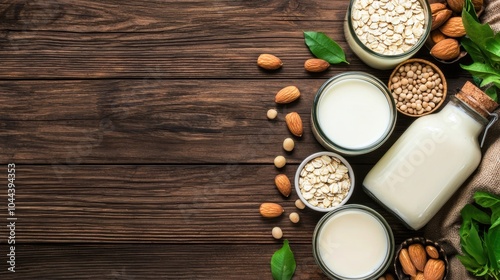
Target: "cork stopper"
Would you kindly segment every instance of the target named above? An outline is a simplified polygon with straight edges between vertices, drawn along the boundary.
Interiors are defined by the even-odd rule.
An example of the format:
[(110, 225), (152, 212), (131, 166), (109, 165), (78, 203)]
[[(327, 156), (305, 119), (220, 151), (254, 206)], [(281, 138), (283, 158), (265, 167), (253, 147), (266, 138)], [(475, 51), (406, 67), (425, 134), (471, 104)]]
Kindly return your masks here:
[(457, 98), (464, 102), (481, 115), (486, 118), (488, 118), (490, 113), (492, 113), (499, 105), (486, 94), (473, 84), (471, 82), (467, 81), (460, 91), (455, 95)]

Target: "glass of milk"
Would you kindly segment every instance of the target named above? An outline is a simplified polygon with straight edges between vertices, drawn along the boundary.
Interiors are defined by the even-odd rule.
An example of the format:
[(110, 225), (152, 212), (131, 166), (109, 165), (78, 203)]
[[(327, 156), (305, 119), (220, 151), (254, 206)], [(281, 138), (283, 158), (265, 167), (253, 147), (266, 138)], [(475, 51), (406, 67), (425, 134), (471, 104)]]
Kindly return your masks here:
[(396, 123), (397, 111), (395, 103), (386, 85), (377, 78), (367, 73), (353, 71), (336, 75), (325, 82), (319, 89), (315, 97), (313, 104), (311, 118), (313, 134), (321, 145), (331, 151), (344, 155), (358, 155), (370, 152), (381, 146), (388, 138), (392, 132)]
[(323, 216), (318, 223), (313, 234), (313, 253), (315, 260), (325, 275), (332, 279), (350, 279), (354, 280), (369, 279), (376, 279), (385, 273), (390, 265), (394, 254), (394, 239), (392, 231), (385, 219), (378, 213), (374, 210), (366, 206), (355, 204), (350, 204), (339, 207)]

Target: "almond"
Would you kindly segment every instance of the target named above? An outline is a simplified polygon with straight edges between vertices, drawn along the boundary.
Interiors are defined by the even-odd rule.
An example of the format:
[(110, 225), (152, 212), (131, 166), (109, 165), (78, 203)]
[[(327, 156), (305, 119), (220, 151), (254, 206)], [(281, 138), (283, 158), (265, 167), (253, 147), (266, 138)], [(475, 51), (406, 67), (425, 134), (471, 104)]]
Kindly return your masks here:
[(432, 31), (431, 31), (430, 35), (431, 41), (435, 44), (447, 38), (439, 29), (437, 29)]
[(460, 46), (457, 40), (452, 38), (448, 38), (443, 40), (442, 40), (433, 46), (431, 50), (430, 49), (430, 54), (434, 56), (435, 58), (443, 60), (452, 60), (456, 58), (460, 55)]
[(280, 193), (284, 196), (287, 197), (291, 194), (292, 189), (291, 188), (291, 183), (288, 177), (284, 174), (278, 174), (275, 178), (275, 184)]
[(433, 14), (441, 10), (443, 10), (447, 8), (446, 4), (438, 2), (434, 3), (432, 3), (430, 4), (431, 14)]
[(292, 134), (298, 137), (301, 137), (303, 133), (303, 124), (300, 115), (296, 112), (290, 112), (292, 113), (288, 113), (285, 117), (285, 120), (288, 128)]
[(438, 259), (439, 257), (439, 253), (437, 249), (433, 246), (431, 245), (429, 245), (425, 247), (426, 252), (429, 257), (434, 259)]
[(416, 244), (411, 244), (408, 248), (408, 250), (409, 256), (413, 264), (418, 271), (423, 271), (426, 263), (427, 261), (427, 257), (425, 249), (423, 245), (418, 243), (414, 243)]
[(329, 68), (330, 64), (326, 61), (322, 59), (314, 58), (313, 58), (305, 61), (304, 66), (305, 70), (309, 72), (322, 72)]
[(416, 276), (411, 278), (411, 280), (425, 280), (424, 274), (421, 272), (417, 272), (417, 275)]
[(385, 279), (386, 280), (395, 280), (394, 276), (392, 274), (388, 273), (384, 275)]
[(432, 14), (432, 19), (431, 30), (434, 30), (438, 28), (442, 25), (451, 17), (453, 12), (449, 9), (446, 9), (438, 11), (436, 13)]
[(445, 22), (444, 24), (439, 27), (439, 30), (445, 35), (449, 37), (459, 38), (460, 37), (464, 36), (466, 33), (465, 28), (462, 21), (462, 18), (458, 16), (454, 17), (452, 17)]
[(439, 280), (443, 279), (445, 272), (445, 264), (443, 260), (437, 259), (429, 259), (425, 266), (424, 271), (424, 278), (427, 280)]
[(300, 93), (299, 89), (295, 86), (288, 86), (278, 91), (275, 97), (275, 102), (279, 104), (285, 104), (290, 103), (294, 101), (300, 97)]
[[(458, 14), (461, 14), (465, 1), (466, 0), (447, 0), (447, 3), (450, 8), (455, 12)], [(476, 11), (480, 11), (483, 5), (483, 0), (472, 0), (472, 3)]]
[(262, 54), (258, 57), (257, 62), (258, 66), (267, 70), (275, 70), (281, 68), (283, 64), (281, 60), (277, 57), (271, 54)]
[(280, 205), (276, 203), (262, 203), (260, 206), (259, 211), (262, 216), (266, 218), (272, 218), (279, 217), (284, 211), (284, 210), (281, 205)]
[(417, 276), (416, 275), (416, 269), (411, 260), (409, 256), (408, 250), (406, 248), (402, 248), (399, 254), (399, 261), (402, 267), (402, 269), (404, 273), (413, 277)]

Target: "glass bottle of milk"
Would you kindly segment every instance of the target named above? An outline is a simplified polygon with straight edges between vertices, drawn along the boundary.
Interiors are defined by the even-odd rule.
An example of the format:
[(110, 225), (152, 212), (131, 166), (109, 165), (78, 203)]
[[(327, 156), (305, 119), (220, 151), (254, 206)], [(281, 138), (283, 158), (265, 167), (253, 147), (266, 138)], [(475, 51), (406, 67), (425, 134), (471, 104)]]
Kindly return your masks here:
[(452, 97), (446, 106), (438, 113), (421, 117), (414, 121), (403, 134), (373, 168), (369, 172), (363, 182), (365, 192), (383, 205), (399, 218), (410, 228), (417, 230), (423, 227), (438, 211), (479, 165), (481, 158), (481, 152), (478, 137), (488, 123), (492, 124), (499, 116), (491, 113), (499, 105), (471, 83), (467, 82), (459, 93)]

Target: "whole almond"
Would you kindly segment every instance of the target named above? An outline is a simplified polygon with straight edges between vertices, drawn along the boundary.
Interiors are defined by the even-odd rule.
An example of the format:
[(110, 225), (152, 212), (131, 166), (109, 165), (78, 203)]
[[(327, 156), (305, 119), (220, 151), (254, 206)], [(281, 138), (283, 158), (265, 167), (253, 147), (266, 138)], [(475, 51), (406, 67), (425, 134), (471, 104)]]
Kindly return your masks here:
[(452, 60), (456, 58), (460, 55), (460, 46), (459, 42), (455, 39), (451, 38), (447, 38), (447, 39), (442, 40), (433, 46), (431, 50), (430, 49), (430, 54), (434, 56), (435, 58), (447, 61), (448, 60)]
[(458, 16), (454, 17), (452, 17), (447, 20), (444, 24), (439, 27), (439, 30), (445, 35), (449, 37), (459, 38), (460, 37), (464, 36), (466, 33), (466, 31), (462, 21), (462, 18)]
[(304, 66), (305, 70), (309, 72), (322, 72), (329, 68), (330, 64), (326, 61), (322, 59), (314, 58), (313, 58), (305, 61)]
[[(455, 12), (458, 14), (461, 14), (465, 1), (466, 0), (447, 0), (447, 3), (450, 8)], [(477, 11), (481, 10), (484, 1), (482, 0), (472, 0), (472, 4), (473, 4), (475, 10)]]
[(258, 66), (267, 70), (275, 70), (281, 68), (283, 64), (281, 60), (277, 57), (271, 54), (262, 54), (258, 57), (257, 62)]
[(290, 103), (294, 101), (300, 97), (300, 93), (299, 89), (295, 86), (288, 86), (279, 90), (275, 96), (275, 102), (279, 104), (285, 104)]
[(425, 280), (424, 274), (421, 272), (417, 272), (417, 275), (416, 276), (411, 278), (413, 280)]
[(287, 197), (291, 194), (292, 189), (291, 188), (291, 183), (288, 177), (284, 174), (278, 174), (275, 178), (275, 184), (280, 193), (284, 196)]
[(424, 271), (424, 268), (427, 261), (427, 255), (425, 249), (423, 245), (418, 243), (414, 243), (416, 244), (411, 244), (408, 248), (408, 250), (409, 256), (416, 269), (419, 271)]
[(266, 218), (272, 218), (279, 217), (284, 211), (284, 210), (281, 205), (280, 205), (276, 203), (262, 203), (260, 206), (259, 211), (262, 216)]
[(431, 39), (434, 44), (435, 44), (447, 38), (446, 37), (439, 29), (437, 29), (432, 31), (431, 30), (430, 37)]
[(427, 245), (425, 248), (427, 254), (430, 258), (437, 259), (439, 258), (439, 253), (437, 249), (433, 246), (431, 245)]
[(296, 112), (291, 112), (286, 115), (285, 118), (286, 123), (289, 130), (292, 134), (298, 137), (301, 137), (303, 133), (303, 124), (300, 115)]
[(446, 9), (438, 11), (436, 13), (432, 14), (432, 19), (431, 30), (434, 30), (438, 28), (446, 22), (452, 15), (453, 11), (449, 9)]
[(413, 277), (417, 276), (416, 275), (416, 269), (411, 260), (409, 256), (408, 250), (406, 248), (402, 248), (400, 252), (398, 258), (401, 265), (404, 273)]
[(433, 14), (441, 10), (443, 10), (447, 8), (446, 4), (438, 2), (434, 3), (429, 4), (429, 5), (431, 9), (431, 14)]
[(443, 260), (437, 259), (429, 259), (425, 266), (424, 271), (424, 278), (427, 280), (442, 280), (444, 276), (445, 272), (445, 264)]

